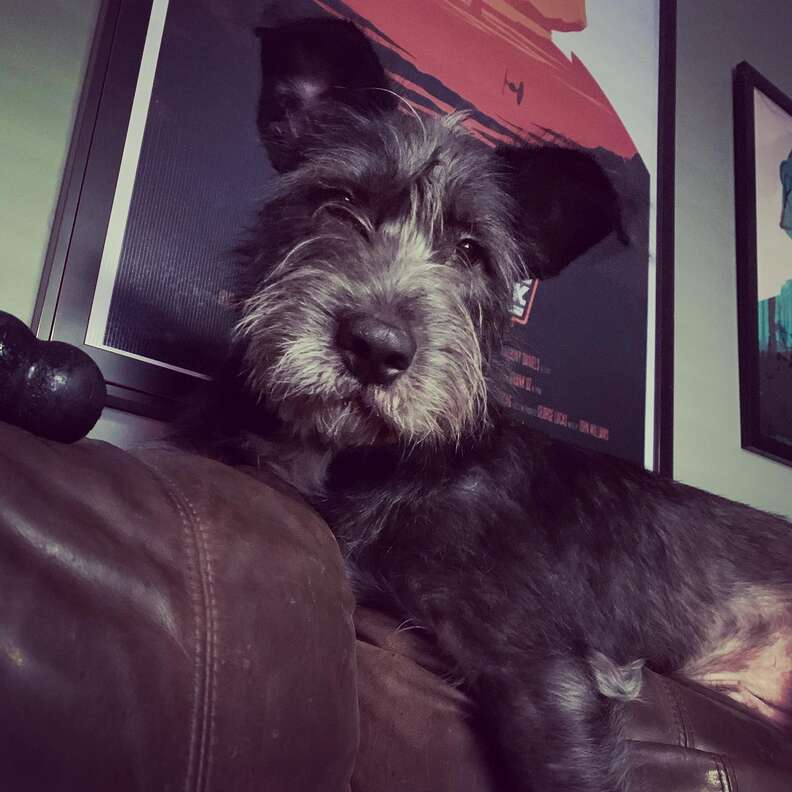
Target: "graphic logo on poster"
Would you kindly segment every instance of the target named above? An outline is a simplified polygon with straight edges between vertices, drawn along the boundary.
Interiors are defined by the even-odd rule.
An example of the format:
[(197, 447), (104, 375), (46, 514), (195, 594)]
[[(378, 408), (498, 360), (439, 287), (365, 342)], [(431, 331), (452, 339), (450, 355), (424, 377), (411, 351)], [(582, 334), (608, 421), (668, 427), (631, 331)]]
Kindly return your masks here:
[(527, 323), (538, 287), (538, 282), (532, 278), (528, 278), (515, 283), (513, 287), (513, 301), (510, 311), (512, 315), (512, 321), (517, 324), (525, 325)]

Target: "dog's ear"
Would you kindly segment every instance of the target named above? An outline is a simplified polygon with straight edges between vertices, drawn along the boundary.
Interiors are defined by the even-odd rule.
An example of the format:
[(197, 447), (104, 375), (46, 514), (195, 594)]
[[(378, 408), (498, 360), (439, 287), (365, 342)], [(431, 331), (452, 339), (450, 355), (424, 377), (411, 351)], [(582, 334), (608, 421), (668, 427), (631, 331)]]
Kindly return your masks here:
[(281, 172), (291, 169), (300, 161), (300, 140), (320, 115), (325, 114), (338, 104), (369, 114), (391, 110), (395, 107), (396, 97), (387, 90), (388, 82), (384, 70), (368, 40), (356, 26), (344, 20), (324, 18), (305, 18), (278, 26), (257, 28), (256, 33), (260, 41), (262, 81), (257, 120), (259, 130), (273, 166)]
[(505, 170), (508, 189), (518, 204), (518, 236), (525, 241), (525, 262), (528, 275), (542, 279), (557, 275), (576, 258), (614, 231), (624, 242), (619, 199), (609, 178), (591, 155), (582, 150), (557, 146), (538, 145), (519, 147), (499, 147), (495, 152)]

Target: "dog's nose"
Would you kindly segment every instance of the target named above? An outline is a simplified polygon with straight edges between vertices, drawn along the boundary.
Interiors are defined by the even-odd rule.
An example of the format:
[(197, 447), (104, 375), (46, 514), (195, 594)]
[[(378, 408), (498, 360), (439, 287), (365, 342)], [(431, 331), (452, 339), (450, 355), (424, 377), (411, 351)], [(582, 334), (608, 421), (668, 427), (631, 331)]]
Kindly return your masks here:
[(339, 324), (336, 340), (342, 358), (349, 371), (363, 384), (375, 384), (386, 385), (391, 383), (409, 368), (416, 351), (415, 341), (408, 328), (396, 319), (386, 321), (370, 315), (353, 315), (343, 319)]

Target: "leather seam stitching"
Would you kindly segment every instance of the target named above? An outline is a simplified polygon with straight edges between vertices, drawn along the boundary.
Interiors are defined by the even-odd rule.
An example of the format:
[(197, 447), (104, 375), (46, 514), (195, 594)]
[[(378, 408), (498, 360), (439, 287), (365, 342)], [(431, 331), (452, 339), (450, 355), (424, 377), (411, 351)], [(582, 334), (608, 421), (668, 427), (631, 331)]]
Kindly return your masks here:
[(739, 786), (737, 774), (733, 765), (729, 757), (723, 754), (720, 758), (723, 766), (728, 792), (739, 792)]
[(203, 561), (199, 568), (201, 572), (205, 571), (206, 592), (204, 601), (207, 607), (207, 652), (206, 665), (209, 671), (207, 678), (207, 685), (204, 692), (204, 712), (208, 712), (208, 720), (204, 720), (202, 753), (206, 758), (202, 765), (204, 771), (197, 785), (198, 790), (209, 789), (214, 755), (218, 665), (218, 614), (213, 560), (210, 553), (209, 532), (204, 522), (188, 496), (174, 484), (187, 506), (197, 530), (199, 550), (202, 551)]
[(695, 749), (697, 741), (692, 719), (690, 718), (683, 696), (675, 695), (676, 700), (685, 735), (685, 747)]
[(683, 717), (676, 697), (671, 689), (670, 684), (665, 678), (659, 677), (660, 686), (670, 710), (674, 725), (677, 731), (677, 742), (681, 747), (688, 748), (687, 732), (685, 726)]
[(179, 515), (187, 548), (188, 571), (195, 624), (194, 636), (196, 649), (194, 661), (193, 696), (187, 773), (184, 784), (185, 792), (206, 790), (209, 782), (214, 740), (217, 659), (215, 650), (217, 614), (214, 587), (214, 577), (205, 529), (192, 504), (183, 491), (161, 468), (147, 459), (144, 463), (161, 482)]
[(715, 755), (713, 758), (718, 776), (721, 792), (733, 792), (725, 765), (723, 761), (723, 757), (719, 755)]

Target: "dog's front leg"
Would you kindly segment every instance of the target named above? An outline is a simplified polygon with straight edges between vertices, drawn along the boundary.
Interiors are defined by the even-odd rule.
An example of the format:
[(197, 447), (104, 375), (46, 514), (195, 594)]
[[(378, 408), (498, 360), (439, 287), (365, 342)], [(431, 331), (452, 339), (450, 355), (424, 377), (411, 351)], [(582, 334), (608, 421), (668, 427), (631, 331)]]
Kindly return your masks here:
[(495, 739), (494, 752), (512, 792), (626, 792), (629, 788), (625, 743), (621, 734), (621, 703), (601, 695), (592, 669), (587, 659), (570, 656), (556, 656), (500, 669), (498, 673), (482, 675), (477, 685), (477, 697), (484, 726)]

